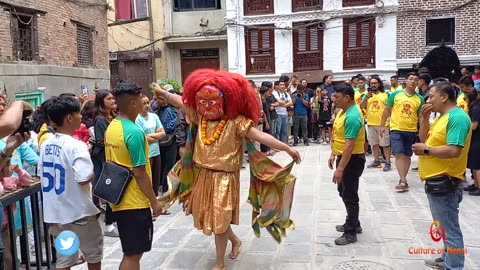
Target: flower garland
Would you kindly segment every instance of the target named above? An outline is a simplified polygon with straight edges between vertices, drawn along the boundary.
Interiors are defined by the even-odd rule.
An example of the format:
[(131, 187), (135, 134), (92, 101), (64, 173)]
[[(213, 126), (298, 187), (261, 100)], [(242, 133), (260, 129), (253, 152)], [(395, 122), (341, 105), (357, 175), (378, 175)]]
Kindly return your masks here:
[(220, 136), (226, 123), (228, 118), (225, 115), (217, 125), (213, 134), (210, 138), (206, 138), (207, 126), (207, 121), (206, 119), (202, 119), (201, 124), (201, 139), (204, 145), (209, 145), (215, 142)]

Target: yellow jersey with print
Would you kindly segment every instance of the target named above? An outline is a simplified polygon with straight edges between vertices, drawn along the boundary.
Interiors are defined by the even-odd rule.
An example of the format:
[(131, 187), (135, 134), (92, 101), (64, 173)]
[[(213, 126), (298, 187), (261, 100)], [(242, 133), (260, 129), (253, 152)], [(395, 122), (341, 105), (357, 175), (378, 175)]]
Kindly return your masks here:
[(390, 94), (389, 98), (386, 105), (392, 108), (390, 120), (390, 129), (393, 130), (409, 132), (418, 132), (418, 114), (425, 102), (423, 97), (416, 93), (412, 95), (407, 94), (404, 90), (399, 90)]
[(402, 85), (399, 85), (396, 87), (391, 86), (390, 88), (390, 92), (392, 92), (392, 93), (399, 90), (403, 90), (403, 89)]
[(426, 146), (432, 148), (443, 147), (449, 145), (459, 146), (462, 147), (460, 156), (456, 158), (442, 159), (426, 155), (420, 156), (418, 165), (419, 171), (419, 175), (422, 181), (429, 178), (437, 176), (446, 175), (460, 179), (465, 179), (463, 177), (467, 164), (468, 152), (470, 147), (472, 130), (471, 129), (471, 122), (469, 117), (462, 109), (457, 107), (442, 115), (433, 122), (427, 135)]
[(469, 112), (468, 104), (466, 100), (465, 102), (465, 94), (462, 92), (457, 98), (457, 106), (459, 107), (468, 114)]
[[(381, 119), (387, 103), (389, 96), (389, 94), (385, 92), (379, 92), (377, 93), (373, 93), (372, 97), (368, 99), (367, 104), (366, 110), (367, 124), (370, 126), (380, 126), (381, 124)], [(388, 123), (386, 123), (386, 126), (388, 126)]]
[(333, 137), (332, 144), (332, 152), (336, 155), (342, 155), (345, 145), (346, 139), (355, 139), (355, 145), (352, 154), (364, 154), (365, 132), (365, 127), (363, 117), (360, 111), (357, 106), (352, 106), (345, 111), (341, 110), (337, 113), (333, 124), (332, 137)]
[(357, 88), (354, 93), (354, 99), (357, 106), (361, 111), (364, 117), (366, 116), (366, 110), (362, 109), (361, 109), (360, 105), (363, 100), (366, 96), (368, 92), (369, 91), (365, 90), (362, 92)]
[[(117, 117), (109, 125), (105, 133), (105, 150), (106, 160), (128, 168), (132, 171), (134, 167), (144, 166), (151, 182), (151, 172), (149, 160), (149, 147), (144, 133), (141, 128), (132, 121), (128, 119)], [(120, 203), (116, 205), (110, 204), (113, 211), (140, 209), (149, 208), (151, 203), (141, 189), (136, 180), (134, 175), (126, 189), (123, 197)]]

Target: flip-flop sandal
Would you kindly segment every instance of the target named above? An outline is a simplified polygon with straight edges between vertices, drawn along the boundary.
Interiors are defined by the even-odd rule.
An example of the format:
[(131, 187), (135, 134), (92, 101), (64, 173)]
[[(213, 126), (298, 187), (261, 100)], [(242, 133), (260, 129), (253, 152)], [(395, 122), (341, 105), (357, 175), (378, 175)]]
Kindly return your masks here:
[(79, 256), (78, 260), (76, 265), (80, 265), (85, 263), (85, 260), (83, 256)]
[(168, 210), (164, 210), (159, 214), (162, 215), (170, 215), (171, 214)]

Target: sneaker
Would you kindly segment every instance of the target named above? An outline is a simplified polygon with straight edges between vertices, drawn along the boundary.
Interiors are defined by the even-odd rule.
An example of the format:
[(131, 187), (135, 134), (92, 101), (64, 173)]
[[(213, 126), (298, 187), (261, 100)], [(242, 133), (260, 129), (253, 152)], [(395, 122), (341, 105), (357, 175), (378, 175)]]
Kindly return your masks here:
[(475, 189), (477, 190), (471, 191), (470, 190), (469, 195), (474, 196), (480, 196), (480, 189)]
[(429, 259), (425, 260), (425, 265), (434, 269), (445, 269), (445, 264), (441, 257), (436, 259)]
[(325, 141), (321, 144), (324, 145), (328, 145), (328, 143), (329, 142)]
[(470, 186), (464, 188), (464, 191), (475, 191), (477, 189), (473, 183), (472, 185), (468, 185)]
[(402, 191), (408, 191), (409, 187), (407, 182), (405, 181), (399, 180), (399, 184), (397, 185), (396, 185), (395, 189), (398, 191), (404, 192)]
[(309, 142), (307, 141), (305, 141), (304, 144), (305, 146), (309, 146)]
[(104, 236), (109, 237), (117, 238), (119, 237), (119, 233), (117, 228), (114, 228), (113, 230), (109, 232), (104, 230)]
[(391, 170), (391, 163), (385, 163), (383, 170), (385, 172), (387, 172)]
[(418, 172), (418, 167), (415, 167), (411, 169), (413, 170), (411, 171)]
[[(336, 230), (339, 232), (345, 232), (343, 223), (342, 225), (336, 225)], [(362, 233), (363, 230), (361, 226), (357, 226), (359, 227), (356, 227), (356, 233)]]
[(297, 146), (298, 144), (298, 142), (294, 142), (293, 145), (293, 146)]
[(381, 168), (382, 166), (381, 162), (378, 160), (376, 160), (374, 161), (366, 167), (369, 168)]
[(357, 238), (356, 234), (348, 234), (344, 233), (341, 237), (338, 238), (334, 241), (336, 245), (346, 245), (357, 242)]

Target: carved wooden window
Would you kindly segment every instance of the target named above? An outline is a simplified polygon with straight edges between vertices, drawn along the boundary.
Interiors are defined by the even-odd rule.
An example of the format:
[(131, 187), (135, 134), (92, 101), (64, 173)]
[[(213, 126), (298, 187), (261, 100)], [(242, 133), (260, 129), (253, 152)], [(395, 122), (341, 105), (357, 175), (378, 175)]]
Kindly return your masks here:
[(344, 52), (343, 56), (344, 60), (344, 69), (353, 68), (375, 68), (375, 18), (354, 18), (352, 19), (344, 19)]
[(292, 0), (292, 6), (293, 12), (306, 11), (321, 10), (323, 6), (323, 0)]
[(343, 7), (363, 6), (371, 5), (375, 4), (375, 0), (343, 0), (342, 3), (343, 3)]
[(246, 60), (247, 74), (275, 74), (275, 53), (274, 46), (275, 48), (274, 33), (273, 25), (261, 25), (262, 28), (268, 27), (272, 27), (272, 29), (264, 29), (246, 28)]
[(34, 60), (36, 49), (35, 50), (36, 41), (35, 22), (36, 24), (35, 15), (31, 14), (12, 13), (11, 22), (12, 49), (13, 59), (17, 61), (30, 61)]
[(244, 14), (247, 15), (271, 14), (275, 13), (274, 12), (274, 5), (273, 0), (244, 0)]
[(294, 71), (298, 71), (319, 70), (323, 69), (323, 31), (319, 28), (317, 24), (305, 23), (294, 23), (293, 26), (295, 30), (293, 32), (293, 45), (294, 67)]
[(91, 29), (88, 28), (80, 25), (77, 25), (77, 58), (77, 62), (79, 66), (87, 66), (92, 65), (93, 61), (92, 52), (92, 36)]

